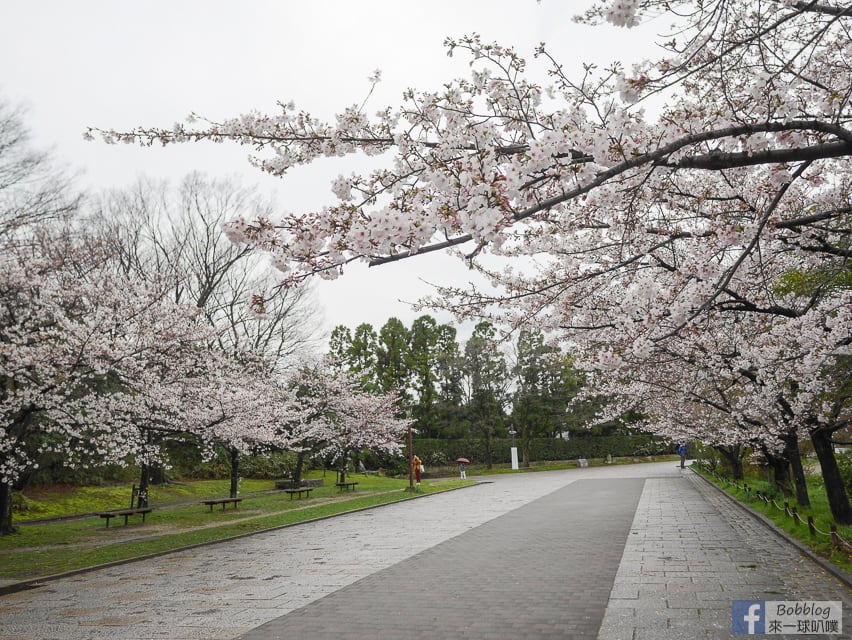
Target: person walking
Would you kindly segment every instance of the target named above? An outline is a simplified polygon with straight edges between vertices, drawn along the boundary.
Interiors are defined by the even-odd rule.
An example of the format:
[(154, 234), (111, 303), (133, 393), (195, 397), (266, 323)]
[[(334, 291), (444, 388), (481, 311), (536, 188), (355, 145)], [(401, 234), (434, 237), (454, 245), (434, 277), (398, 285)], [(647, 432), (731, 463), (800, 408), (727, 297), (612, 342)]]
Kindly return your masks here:
[(686, 451), (685, 445), (682, 443), (678, 447), (678, 453), (680, 457), (680, 469), (685, 469)]
[(460, 479), (466, 479), (466, 467), (464, 462), (459, 462), (459, 466), (458, 467), (460, 475)]

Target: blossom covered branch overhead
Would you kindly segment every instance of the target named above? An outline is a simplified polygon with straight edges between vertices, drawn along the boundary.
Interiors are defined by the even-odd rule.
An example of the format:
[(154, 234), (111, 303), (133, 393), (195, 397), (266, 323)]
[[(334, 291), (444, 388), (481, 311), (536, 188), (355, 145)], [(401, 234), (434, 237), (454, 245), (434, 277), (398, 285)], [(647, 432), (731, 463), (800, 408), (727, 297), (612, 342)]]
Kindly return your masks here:
[[(441, 92), (408, 91), (400, 108), (383, 110), (371, 118), (354, 106), (343, 111), (333, 123), (323, 123), (288, 104), (275, 116), (252, 114), (198, 128), (179, 123), (173, 128), (102, 132), (108, 141), (173, 142), (229, 139), (256, 148), (255, 164), (276, 176), (325, 156), (341, 156), (358, 151), (374, 155), (394, 149), (393, 167), (336, 179), (333, 186), (339, 201), (326, 209), (275, 220), (246, 218), (233, 224), (233, 237), (252, 241), (276, 254), (279, 267), (298, 276), (315, 271), (332, 278), (351, 259), (379, 261), (472, 241), (499, 253), (507, 238), (539, 228), (540, 221), (594, 219), (597, 226), (618, 231), (628, 215), (650, 205), (665, 206), (668, 213), (690, 209), (707, 191), (671, 183), (710, 180), (702, 169), (721, 173), (711, 181), (742, 181), (747, 173), (771, 190), (789, 178), (788, 163), (828, 160), (802, 178), (815, 180), (832, 158), (844, 158), (852, 148), (852, 132), (848, 129), (849, 45), (844, 5), (769, 2), (756, 11), (750, 2), (715, 2), (690, 12), (691, 3), (621, 1), (601, 5), (583, 17), (590, 22), (602, 16), (617, 24), (630, 25), (665, 6), (684, 10), (688, 37), (681, 45), (674, 38), (665, 45), (668, 56), (627, 73), (617, 66), (603, 71), (593, 69), (579, 82), (567, 79), (542, 46), (536, 56), (550, 62), (551, 85), (545, 88), (527, 79), (525, 61), (511, 49), (484, 43), (476, 36), (447, 41), (448, 53), (465, 50), (474, 64), (470, 78), (449, 82)], [(659, 117), (650, 122), (642, 108), (643, 97), (664, 91), (668, 100)], [(669, 220), (667, 227), (674, 231), (683, 220)], [(614, 218), (608, 203), (623, 214)]]
[[(336, 177), (331, 184), (335, 197), (324, 209), (271, 218), (247, 214), (229, 224), (231, 238), (269, 251), (288, 286), (311, 274), (336, 278), (352, 260), (380, 264), (456, 247), (466, 263), (496, 285), (492, 291), (446, 286), (429, 302), (462, 315), (502, 320), (514, 327), (530, 322), (581, 344), (590, 361), (620, 384), (642, 378), (638, 365), (676, 352), (683, 363), (709, 357), (722, 360), (735, 378), (764, 394), (773, 367), (783, 362), (783, 382), (772, 402), (796, 389), (797, 425), (812, 432), (829, 422), (837, 430), (844, 414), (821, 404), (816, 390), (805, 403), (803, 380), (824, 379), (825, 369), (850, 353), (849, 285), (852, 126), (852, 3), (842, 1), (772, 0), (758, 4), (748, 0), (612, 0), (597, 3), (577, 21), (632, 27), (645, 20), (672, 20), (656, 60), (601, 68), (589, 63), (579, 77), (570, 77), (544, 44), (535, 51), (535, 70), (515, 50), (471, 36), (446, 40), (447, 54), (470, 57), (470, 74), (435, 91), (408, 89), (399, 105), (368, 116), (360, 106), (347, 107), (328, 123), (285, 103), (275, 115), (252, 113), (219, 123), (196, 118), (168, 129), (90, 130), (109, 142), (174, 143), (229, 140), (253, 148), (252, 162), (262, 170), (285, 178), (290, 169), (324, 158), (362, 154), (375, 158), (375, 170)], [(775, 351), (759, 341), (716, 342), (715, 352), (697, 337), (738, 330), (745, 315), (760, 319), (754, 335), (772, 335)], [(808, 350), (783, 354), (784, 344), (808, 345)], [(649, 414), (665, 415), (666, 406), (648, 405)], [(733, 424), (754, 423), (734, 410)], [(711, 376), (689, 384), (713, 386)], [(705, 408), (706, 393), (693, 396)]]

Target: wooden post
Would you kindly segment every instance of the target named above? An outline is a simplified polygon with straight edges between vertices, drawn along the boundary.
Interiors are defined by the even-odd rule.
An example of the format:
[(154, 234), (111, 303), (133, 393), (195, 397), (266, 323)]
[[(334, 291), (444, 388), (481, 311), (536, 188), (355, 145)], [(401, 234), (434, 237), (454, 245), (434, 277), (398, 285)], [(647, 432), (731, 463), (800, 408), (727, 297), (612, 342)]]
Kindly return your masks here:
[(413, 444), (412, 429), (410, 423), (408, 426), (408, 447), (409, 469), (409, 478), (410, 490), (414, 490), (413, 462)]
[(813, 517), (809, 515), (807, 519), (808, 521), (808, 526), (810, 533), (812, 536), (816, 535), (816, 529), (813, 521)]

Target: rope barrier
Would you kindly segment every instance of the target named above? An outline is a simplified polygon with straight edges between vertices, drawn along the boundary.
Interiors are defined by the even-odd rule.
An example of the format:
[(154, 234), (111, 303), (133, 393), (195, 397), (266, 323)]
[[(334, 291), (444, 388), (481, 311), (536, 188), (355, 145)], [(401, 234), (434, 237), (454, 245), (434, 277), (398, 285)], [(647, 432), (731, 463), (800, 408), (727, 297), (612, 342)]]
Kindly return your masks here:
[(852, 544), (837, 533), (836, 524), (831, 524), (829, 533), (816, 528), (812, 516), (808, 516), (806, 521), (799, 515), (796, 507), (791, 508), (786, 501), (781, 505), (773, 498), (758, 491), (753, 491), (746, 485), (742, 485), (737, 481), (718, 474), (706, 466), (698, 465), (704, 473), (711, 476), (722, 483), (733, 486), (762, 501), (767, 505), (771, 504), (777, 509), (795, 521), (808, 525), (811, 535), (821, 535), (830, 539), (833, 547), (837, 549), (843, 547), (852, 551)]

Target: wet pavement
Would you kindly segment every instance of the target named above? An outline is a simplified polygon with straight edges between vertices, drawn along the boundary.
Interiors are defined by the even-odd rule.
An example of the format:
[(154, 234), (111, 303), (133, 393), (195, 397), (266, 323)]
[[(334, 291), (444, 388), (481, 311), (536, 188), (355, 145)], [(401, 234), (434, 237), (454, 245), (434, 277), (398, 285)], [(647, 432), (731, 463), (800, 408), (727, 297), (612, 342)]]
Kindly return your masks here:
[(67, 577), (33, 589), (0, 596), (0, 640), (147, 639), (398, 638), (419, 635), (431, 638), (597, 638), (607, 639), (731, 638), (731, 600), (842, 600), (848, 629), (852, 629), (850, 589), (690, 472), (667, 462), (492, 476), (476, 486)]

